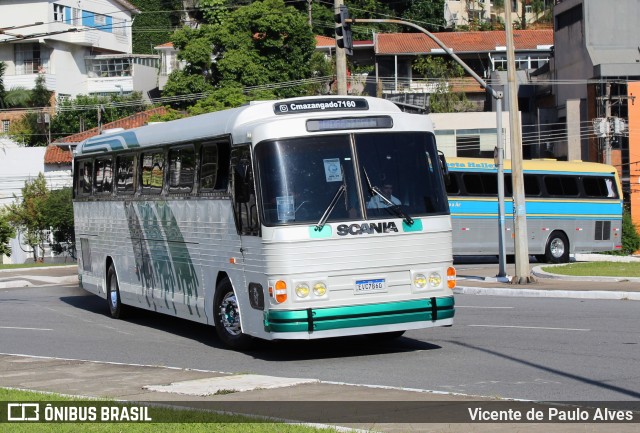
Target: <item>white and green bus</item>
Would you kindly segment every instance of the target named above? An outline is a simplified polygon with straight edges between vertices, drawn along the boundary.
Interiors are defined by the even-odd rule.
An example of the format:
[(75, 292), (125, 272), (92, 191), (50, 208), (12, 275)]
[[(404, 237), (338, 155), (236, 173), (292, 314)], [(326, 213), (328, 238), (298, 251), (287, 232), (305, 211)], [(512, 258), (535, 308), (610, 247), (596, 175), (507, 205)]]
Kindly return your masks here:
[(369, 97), (308, 97), (277, 101), (259, 102), (233, 109), (96, 136), (79, 144), (74, 155), (74, 212), (81, 287), (106, 299), (112, 317), (118, 318), (131, 306), (213, 325), (222, 342), (235, 349), (245, 349), (252, 339), (311, 339), (364, 334), (395, 338), (407, 330), (451, 325), (454, 314), (451, 219), (443, 178), (444, 162), (438, 153), (429, 117), (403, 113), (391, 102)]

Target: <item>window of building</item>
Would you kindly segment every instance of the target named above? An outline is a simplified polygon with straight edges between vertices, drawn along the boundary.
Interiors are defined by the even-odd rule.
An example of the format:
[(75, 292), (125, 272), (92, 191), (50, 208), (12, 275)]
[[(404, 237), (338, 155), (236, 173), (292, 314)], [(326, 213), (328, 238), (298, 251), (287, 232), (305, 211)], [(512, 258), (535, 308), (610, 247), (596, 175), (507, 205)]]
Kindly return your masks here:
[(146, 153), (143, 153), (141, 159), (141, 178), (142, 192), (146, 194), (160, 194), (164, 184), (164, 177), (165, 165), (164, 154), (161, 152), (150, 152)]
[(2, 120), (2, 124), (1, 126), (2, 128), (0, 132), (4, 133), (8, 133), (10, 128), (10, 120)]
[(53, 9), (54, 15), (53, 17), (54, 21), (59, 22), (64, 22), (64, 20), (65, 6), (58, 4), (53, 4)]
[(49, 54), (49, 50), (46, 46), (42, 46), (38, 43), (28, 43), (22, 44), (18, 43), (14, 45), (16, 75), (34, 74), (39, 73), (43, 69), (48, 69)]
[(90, 77), (112, 77), (131, 76), (131, 60), (128, 56), (127, 58), (105, 58), (107, 59), (90, 58), (86, 59), (86, 64), (87, 72)]
[(122, 155), (117, 157), (116, 164), (116, 186), (118, 194), (132, 194), (135, 190), (135, 169), (134, 171), (135, 163), (135, 155)]
[(195, 155), (193, 147), (183, 147), (185, 148), (171, 149), (169, 152), (169, 192), (176, 193), (190, 193), (193, 189), (195, 173)]

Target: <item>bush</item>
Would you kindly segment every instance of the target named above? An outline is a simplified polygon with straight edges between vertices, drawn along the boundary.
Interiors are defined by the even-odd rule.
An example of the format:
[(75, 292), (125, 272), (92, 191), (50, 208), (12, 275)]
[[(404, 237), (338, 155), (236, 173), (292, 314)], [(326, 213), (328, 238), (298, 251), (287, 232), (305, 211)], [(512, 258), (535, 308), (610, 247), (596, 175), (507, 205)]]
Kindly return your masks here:
[(632, 221), (631, 216), (629, 211), (625, 211), (623, 215), (622, 230), (622, 248), (621, 255), (630, 255), (634, 253), (640, 249), (640, 237), (635, 226)]

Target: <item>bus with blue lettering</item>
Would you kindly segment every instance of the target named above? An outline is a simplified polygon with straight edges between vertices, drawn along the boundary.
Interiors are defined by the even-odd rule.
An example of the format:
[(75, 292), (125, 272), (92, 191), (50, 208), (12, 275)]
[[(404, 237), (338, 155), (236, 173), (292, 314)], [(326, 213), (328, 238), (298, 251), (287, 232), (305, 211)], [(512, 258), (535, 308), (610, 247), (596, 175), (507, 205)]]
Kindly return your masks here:
[(451, 223), (443, 176), (447, 163), (438, 151), (429, 117), (403, 113), (391, 102), (369, 97), (305, 97), (296, 99), (256, 102), (237, 108), (92, 137), (79, 144), (74, 154), (74, 215), (81, 287), (106, 299), (111, 317), (118, 318), (135, 307), (213, 325), (221, 341), (230, 348), (245, 349), (253, 339), (313, 339), (367, 334), (381, 338), (399, 337), (404, 331), (452, 325), (454, 310)]
[[(569, 261), (570, 254), (617, 250), (622, 248), (621, 234), (623, 205), (621, 185), (617, 171), (613, 166), (603, 164), (578, 161), (544, 160), (523, 160), (523, 173), (529, 253), (540, 262), (560, 263)], [(497, 255), (499, 250), (498, 237), (498, 201), (497, 170), (493, 160), (476, 158), (448, 158), (449, 173), (445, 180), (451, 213), (454, 245), (454, 255)], [(504, 234), (506, 254), (514, 254), (513, 229), (513, 210), (511, 168), (511, 161), (506, 160), (504, 172), (505, 216)]]

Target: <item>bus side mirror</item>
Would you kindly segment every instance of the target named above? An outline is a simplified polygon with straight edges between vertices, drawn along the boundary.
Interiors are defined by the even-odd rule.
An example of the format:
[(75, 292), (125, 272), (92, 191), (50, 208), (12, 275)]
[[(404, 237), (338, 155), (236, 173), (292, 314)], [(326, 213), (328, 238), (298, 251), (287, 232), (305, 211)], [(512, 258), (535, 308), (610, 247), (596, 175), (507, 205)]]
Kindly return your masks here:
[(446, 158), (443, 152), (442, 151), (438, 151), (438, 156), (443, 175), (444, 176), (448, 176), (449, 172), (447, 163)]

